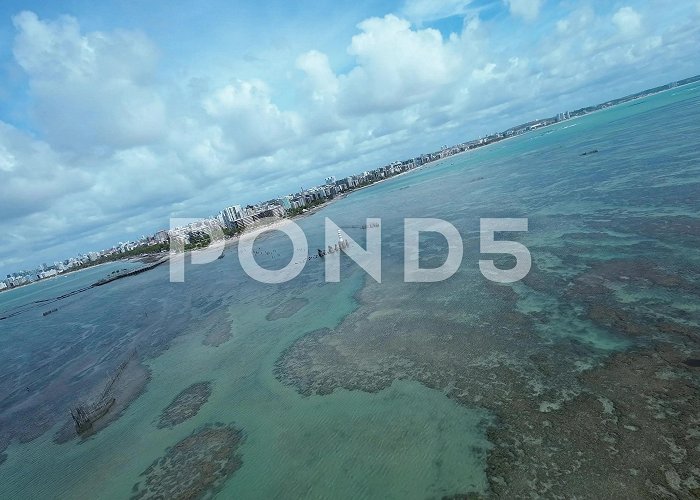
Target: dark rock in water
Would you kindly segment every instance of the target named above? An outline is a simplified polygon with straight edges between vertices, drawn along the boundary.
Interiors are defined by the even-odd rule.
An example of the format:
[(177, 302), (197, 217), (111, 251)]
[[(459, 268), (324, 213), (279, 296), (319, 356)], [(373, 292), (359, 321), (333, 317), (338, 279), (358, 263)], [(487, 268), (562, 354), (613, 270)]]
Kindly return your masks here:
[(195, 416), (203, 405), (208, 401), (212, 391), (212, 386), (211, 382), (207, 381), (193, 384), (185, 389), (176, 396), (173, 400), (163, 411), (157, 426), (159, 428), (171, 428)]
[[(93, 423), (91, 427), (81, 434), (77, 434), (73, 420), (67, 420), (54, 436), (53, 441), (57, 444), (62, 444), (77, 438), (82, 438), (81, 442), (104, 429), (119, 418), (134, 401), (146, 392), (147, 385), (150, 380), (150, 371), (141, 361), (139, 357), (135, 356), (128, 361), (122, 372), (112, 385), (111, 392), (115, 400), (109, 407), (106, 413)], [(104, 379), (98, 379), (102, 384)]]
[[(692, 498), (697, 494), (700, 436), (697, 432), (700, 384), (695, 367), (688, 368), (698, 357), (698, 326), (651, 312), (646, 301), (620, 302), (615, 295), (615, 289), (646, 290), (662, 288), (663, 293), (695, 293), (696, 276), (641, 259), (628, 258), (586, 263), (580, 275), (563, 280), (558, 274), (533, 268), (533, 276), (524, 280), (529, 290), (556, 291), (563, 300), (577, 305), (580, 317), (635, 342), (635, 349), (603, 353), (585, 342), (560, 340), (542, 347), (533, 340), (543, 310), (523, 315), (517, 308), (519, 294), (511, 287), (489, 283), (481, 291), (498, 310), (475, 310), (468, 320), (446, 314), (450, 307), (431, 308), (425, 304), (431, 295), (420, 289), (409, 301), (404, 294), (391, 292), (390, 284), (368, 284), (356, 297), (363, 305), (333, 329), (316, 330), (297, 339), (281, 353), (275, 364), (275, 377), (305, 396), (329, 394), (338, 389), (378, 392), (398, 380), (413, 380), (441, 392), (465, 407), (477, 406), (492, 411), (495, 417), (485, 430), (493, 446), (485, 460), (490, 498), (544, 498)], [(470, 498), (459, 494), (449, 498)]]
[(636, 316), (632, 313), (623, 309), (616, 305), (611, 306), (601, 303), (595, 303), (589, 307), (587, 316), (590, 320), (599, 325), (618, 333), (629, 335), (641, 335), (649, 332), (649, 326), (642, 321), (637, 321)]
[(682, 362), (688, 366), (693, 367), (700, 367), (700, 359), (687, 359)]
[(167, 450), (165, 455), (155, 461), (141, 474), (143, 480), (135, 484), (132, 490), (132, 499), (154, 498), (183, 499), (201, 498), (213, 496), (242, 465), (242, 460), (237, 451), (244, 439), (242, 432), (231, 425), (218, 423), (204, 426), (196, 430), (190, 435)]

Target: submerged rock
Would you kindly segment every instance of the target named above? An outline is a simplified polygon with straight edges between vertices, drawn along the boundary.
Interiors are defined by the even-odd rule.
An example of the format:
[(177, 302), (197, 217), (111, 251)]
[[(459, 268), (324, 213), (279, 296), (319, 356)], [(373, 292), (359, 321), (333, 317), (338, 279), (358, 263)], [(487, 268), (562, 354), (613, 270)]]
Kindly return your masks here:
[[(544, 310), (524, 314), (517, 309), (518, 296), (513, 287), (487, 284), (480, 292), (490, 297), (481, 304), (499, 304), (496, 312), (483, 308), (461, 316), (446, 306), (434, 311), (423, 303), (431, 298), (429, 285), (415, 291), (424, 301), (369, 283), (358, 296), (361, 306), (334, 329), (317, 330), (297, 339), (278, 357), (274, 371), (278, 379), (304, 395), (324, 395), (340, 388), (373, 392), (386, 388), (395, 380), (415, 380), (470, 408), (476, 406), (492, 411), (497, 417), (486, 433), (494, 446), (486, 460), (491, 495), (499, 498), (568, 497), (607, 498), (691, 497), (700, 483), (700, 435), (697, 424), (700, 419), (700, 382), (696, 366), (699, 343), (698, 327), (691, 322), (683, 323), (672, 308), (673, 317), (661, 315), (659, 307), (643, 300), (620, 302), (614, 289), (627, 286), (635, 290), (660, 289), (687, 297), (697, 290), (694, 275), (682, 275), (644, 259), (617, 259), (593, 263), (562, 286), (560, 276), (540, 271), (524, 283), (529, 290), (536, 289), (577, 308), (582, 319), (633, 340), (638, 347), (626, 352), (608, 352), (568, 337), (544, 343), (533, 333)], [(445, 302), (453, 296), (442, 292)]]
[(193, 384), (185, 389), (176, 396), (173, 400), (163, 411), (157, 425), (158, 428), (171, 428), (195, 416), (207, 401), (211, 394), (212, 390), (212, 384), (208, 381)]
[(190, 435), (167, 450), (165, 455), (152, 463), (141, 475), (143, 479), (134, 485), (132, 499), (158, 498), (177, 499), (196, 499), (212, 495), (222, 487), (225, 483), (243, 464), (238, 449), (244, 439), (242, 431), (230, 425), (218, 423), (204, 426), (196, 430)]
[(58, 444), (62, 444), (77, 438), (84, 440), (98, 433), (120, 418), (133, 402), (147, 391), (146, 389), (151, 377), (150, 371), (147, 366), (143, 364), (139, 356), (133, 356), (126, 364), (123, 370), (112, 386), (111, 393), (115, 400), (101, 418), (95, 421), (89, 429), (79, 435), (72, 420), (66, 419), (65, 423), (54, 435), (53, 441)]

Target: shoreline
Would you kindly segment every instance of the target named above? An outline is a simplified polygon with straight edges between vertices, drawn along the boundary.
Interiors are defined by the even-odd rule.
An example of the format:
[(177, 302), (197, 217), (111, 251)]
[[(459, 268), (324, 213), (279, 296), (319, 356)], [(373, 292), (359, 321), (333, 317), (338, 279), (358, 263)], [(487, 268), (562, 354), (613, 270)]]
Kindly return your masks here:
[(31, 282), (7, 288), (0, 290), (0, 294), (13, 291), (14, 290), (24, 289), (31, 286), (49, 282), (53, 280), (92, 269), (94, 269), (107, 264), (130, 261), (133, 257), (127, 257), (120, 259), (111, 261), (103, 262), (78, 269), (71, 270), (49, 277), (32, 281)]
[[(423, 164), (413, 169), (379, 180), (367, 185), (352, 189), (309, 209), (305, 212), (289, 217), (283, 217), (246, 229), (242, 233), (225, 239), (225, 249), (237, 243), (241, 236), (251, 232), (263, 230), (273, 230), (285, 220), (293, 221), (310, 216), (329, 206), (333, 203), (349, 196), (354, 193), (403, 176), (437, 166), (450, 159), (464, 155), (514, 139), (523, 137), (532, 133), (543, 130), (568, 122), (574, 122), (583, 117), (606, 111), (621, 105), (640, 100), (669, 91), (674, 89), (669, 88), (662, 91), (608, 107), (595, 110), (580, 116), (576, 116), (565, 121), (555, 122), (544, 126), (502, 139)], [(158, 260), (171, 257), (170, 251), (127, 257), (65, 272), (51, 277), (33, 281), (25, 284), (0, 290), (0, 294), (25, 287), (101, 266), (105, 264), (123, 262), (150, 264)], [(209, 247), (185, 250), (184, 255), (193, 252), (205, 250)]]
[[(341, 193), (341, 194), (319, 205), (315, 206), (300, 214), (290, 217), (284, 217), (267, 220), (265, 223), (245, 229), (242, 233), (230, 237), (225, 239), (225, 248), (232, 246), (238, 242), (241, 236), (244, 236), (254, 232), (260, 232), (273, 230), (285, 222), (299, 220), (310, 216), (326, 208), (332, 204), (345, 198), (352, 193)], [(206, 250), (207, 247), (201, 249), (191, 250), (184, 253), (200, 250)]]

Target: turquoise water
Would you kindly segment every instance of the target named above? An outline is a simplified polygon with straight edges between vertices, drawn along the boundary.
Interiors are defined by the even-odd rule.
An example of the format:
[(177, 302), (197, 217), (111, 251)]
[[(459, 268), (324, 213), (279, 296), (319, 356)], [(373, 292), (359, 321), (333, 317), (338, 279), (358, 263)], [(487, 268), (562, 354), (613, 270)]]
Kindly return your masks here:
[[(343, 228), (364, 223), (366, 217), (382, 217), (383, 283), (376, 284), (351, 262), (343, 261), (340, 283), (324, 283), (322, 262), (311, 260), (298, 278), (282, 285), (262, 285), (244, 275), (231, 248), (221, 261), (186, 268), (186, 283), (169, 283), (167, 265), (57, 302), (58, 311), (44, 318), (40, 306), (0, 323), (0, 443), (8, 456), (0, 466), (0, 498), (128, 498), (143, 472), (170, 448), (206, 423), (222, 422), (243, 430), (242, 464), (217, 493), (224, 498), (435, 498), (459, 493), (488, 491), (487, 459), (495, 448), (487, 433), (509, 412), (508, 404), (492, 400), (509, 374), (521, 373), (527, 380), (525, 397), (538, 407), (576, 390), (575, 374), (642, 341), (588, 313), (595, 295), (580, 286), (594, 272), (616, 299), (639, 312), (697, 326), (698, 314), (691, 285), (664, 285), (663, 278), (680, 275), (697, 287), (700, 190), (700, 89), (683, 88), (569, 121), (452, 158), (357, 192), (298, 222), (307, 235), (311, 252), (323, 247), (323, 220), (327, 216)], [(53, 438), (66, 421), (68, 407), (85, 396), (134, 348), (151, 374), (144, 391), (113, 423), (88, 439), (56, 444)], [(458, 274), (436, 285), (402, 283), (403, 218), (439, 217), (457, 226), (464, 240), (464, 259)], [(534, 268), (524, 281), (506, 287), (488, 284), (478, 271), (479, 217), (528, 217), (530, 232), (512, 237), (529, 247)], [(0, 312), (89, 284), (112, 269), (101, 267), (0, 295)], [(159, 413), (187, 386), (206, 379), (212, 382), (213, 394), (194, 417), (170, 429), (156, 428)], [(643, 283), (595, 266), (613, 260), (653, 263), (663, 271), (648, 271)], [(556, 380), (530, 373), (526, 362), (544, 352), (560, 354), (562, 366)], [(282, 236), (270, 235), (258, 244), (281, 258), (261, 257), (261, 264), (275, 265), (292, 251)], [(309, 301), (290, 317), (269, 320), (269, 312), (292, 298)], [(444, 243), (429, 238), (421, 248), (428, 261), (444, 259)], [(202, 342), (208, 331), (223, 328), (228, 336), (218, 347)], [(280, 361), (309, 354), (307, 365), (276, 368)], [(318, 342), (298, 343), (322, 329), (331, 333)], [(486, 390), (477, 377), (487, 371), (494, 374)], [(364, 243), (363, 229), (347, 228), (351, 236)], [(299, 376), (312, 390), (305, 394)], [(580, 157), (594, 148), (600, 153)]]

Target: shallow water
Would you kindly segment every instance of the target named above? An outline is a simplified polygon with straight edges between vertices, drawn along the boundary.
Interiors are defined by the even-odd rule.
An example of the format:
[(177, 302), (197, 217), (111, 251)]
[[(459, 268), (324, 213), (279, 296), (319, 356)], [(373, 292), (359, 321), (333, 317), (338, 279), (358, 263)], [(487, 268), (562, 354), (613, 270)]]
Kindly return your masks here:
[[(205, 423), (222, 422), (243, 430), (242, 463), (218, 492), (222, 497), (429, 498), (494, 489), (498, 432), (516, 412), (548, 415), (591, 388), (577, 377), (614, 355), (651, 342), (656, 336), (649, 319), (674, 321), (698, 332), (700, 164), (700, 89), (683, 88), (577, 119), (455, 157), (355, 193), (298, 222), (306, 232), (311, 253), (323, 246), (323, 219), (327, 216), (342, 227), (363, 224), (366, 217), (382, 217), (383, 281), (380, 286), (350, 262), (343, 261), (340, 283), (324, 283), (322, 261), (311, 260), (297, 279), (282, 285), (262, 285), (243, 275), (233, 248), (212, 264), (186, 267), (186, 283), (169, 283), (167, 265), (57, 302), (58, 311), (44, 318), (40, 306), (0, 323), (0, 444), (10, 440), (6, 460), (0, 466), (0, 498), (127, 497), (152, 462)], [(81, 398), (134, 348), (151, 373), (144, 391), (113, 424), (86, 440), (54, 444), (53, 437), (65, 423), (69, 406)], [(464, 260), (458, 274), (436, 285), (402, 283), (404, 217), (438, 217), (453, 223), (464, 237)], [(529, 217), (529, 233), (512, 236), (529, 247), (534, 268), (524, 281), (508, 286), (488, 284), (478, 271), (479, 217)], [(0, 295), (0, 312), (94, 281), (110, 269), (98, 268)], [(159, 414), (182, 390), (199, 381), (212, 381), (213, 394), (194, 417), (170, 429), (157, 429)], [(292, 252), (283, 237), (272, 235), (260, 239), (261, 263), (276, 265)], [(446, 249), (439, 239), (427, 239), (421, 247), (427, 262), (439, 263)], [(295, 298), (309, 301), (288, 317), (268, 316), (277, 306)], [(644, 324), (633, 334), (618, 320), (624, 312)], [(210, 330), (217, 330), (218, 347), (202, 343)], [(669, 340), (692, 354), (695, 344), (674, 338)], [(347, 233), (364, 245), (363, 229), (347, 228)]]

